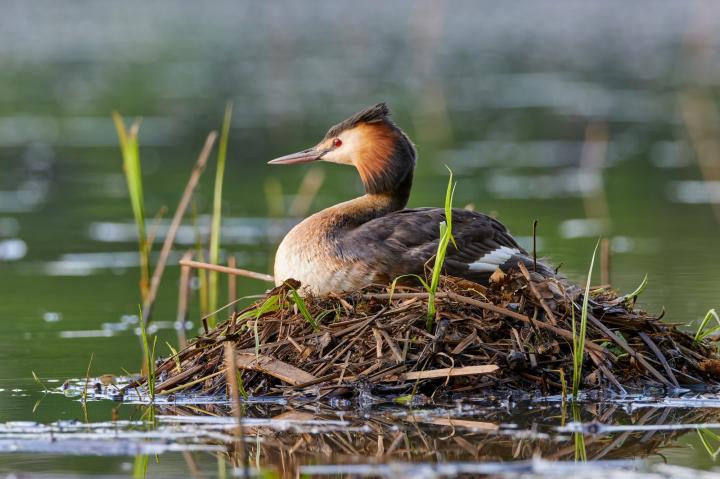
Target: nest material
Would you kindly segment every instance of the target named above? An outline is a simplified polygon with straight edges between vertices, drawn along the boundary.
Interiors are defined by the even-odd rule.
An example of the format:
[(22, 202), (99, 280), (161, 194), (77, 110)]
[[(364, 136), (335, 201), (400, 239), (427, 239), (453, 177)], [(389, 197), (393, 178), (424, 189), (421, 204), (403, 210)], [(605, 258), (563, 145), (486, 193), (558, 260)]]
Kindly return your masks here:
[[(225, 394), (233, 377), (223, 373), (230, 367), (240, 370), (244, 390), (250, 395), (346, 396), (355, 394), (375, 396), (448, 393), (469, 394), (501, 390), (548, 394), (565, 392), (573, 374), (573, 319), (579, 327), (583, 291), (561, 279), (545, 278), (524, 269), (510, 274), (495, 273), (488, 287), (456, 278), (444, 277), (435, 296), (436, 314), (428, 321), (429, 294), (423, 289), (410, 287), (372, 287), (352, 294), (299, 298), (292, 281), (272, 290), (260, 301), (193, 341), (186, 349), (157, 365), (157, 393), (196, 392), (207, 394)], [(655, 386), (670, 388), (720, 385), (720, 358), (709, 339), (696, 344), (691, 336), (633, 306), (636, 298), (621, 296), (608, 287), (598, 287), (590, 292), (582, 381), (582, 389), (621, 392)]]

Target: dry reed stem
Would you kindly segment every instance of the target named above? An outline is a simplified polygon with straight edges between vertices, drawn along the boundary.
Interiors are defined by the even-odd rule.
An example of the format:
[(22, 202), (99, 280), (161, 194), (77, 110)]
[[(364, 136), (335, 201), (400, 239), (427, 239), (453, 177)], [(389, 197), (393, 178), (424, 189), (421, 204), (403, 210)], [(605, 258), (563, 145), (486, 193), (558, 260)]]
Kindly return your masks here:
[[(177, 331), (179, 348), (183, 349), (187, 347), (187, 339), (185, 327), (187, 320), (188, 304), (190, 284), (190, 275), (191, 271), (189, 267), (185, 266), (181, 266), (181, 270), (179, 282), (178, 304), (176, 320), (178, 324)], [(183, 259), (191, 260), (192, 256), (192, 251), (187, 251), (183, 257)]]
[(669, 381), (645, 360), (643, 356), (639, 354), (622, 339), (621, 339), (596, 318), (592, 315), (588, 313), (588, 319), (607, 335), (606, 336), (635, 359), (649, 372), (664, 385), (672, 388), (675, 386)]
[[(421, 379), (438, 378), (442, 378), (458, 376), (475, 375), (487, 374), (495, 372), (499, 370), (498, 365), (481, 365), (477, 366), (471, 366), (456, 368), (450, 368), (427, 370), (404, 373), (399, 376), (399, 379), (407, 381)], [(385, 380), (394, 380), (389, 378)]]
[(552, 325), (557, 325), (557, 321), (553, 313), (545, 302), (541, 295), (538, 292), (530, 276), (529, 272), (526, 267), (522, 262), (518, 262), (518, 266), (521, 272), (527, 281), (528, 286), (532, 292), (535, 297), (538, 301), (547, 315)]
[(208, 136), (203, 147), (186, 186), (172, 220), (159, 255), (158, 261), (152, 276), (148, 295), (142, 309), (144, 314), (142, 320), (146, 325), (150, 318), (154, 303), (164, 271), (170, 253), (178, 230), (195, 189), (204, 170), (217, 135), (213, 130)]
[(237, 367), (244, 369), (256, 371), (265, 373), (293, 386), (313, 381), (317, 378), (316, 377), (300, 369), (281, 361), (268, 356), (242, 353), (236, 354)]
[(601, 284), (606, 285), (611, 284), (611, 257), (612, 253), (610, 240), (607, 238), (602, 238), (600, 244), (600, 256), (601, 278)]
[(181, 260), (180, 265), (197, 269), (201, 269), (215, 271), (232, 275), (241, 276), (268, 282), (274, 282), (274, 277), (270, 275), (237, 268), (233, 268), (226, 266), (212, 264), (191, 260), (190, 261)]
[[(236, 302), (237, 304), (237, 279), (235, 274), (229, 274), (227, 280), (228, 278), (228, 303), (233, 305), (232, 312), (236, 313), (237, 311)], [(237, 263), (236, 259), (234, 255), (230, 255), (228, 259), (228, 267), (233, 269), (237, 269)], [(187, 258), (188, 261), (190, 258)]]

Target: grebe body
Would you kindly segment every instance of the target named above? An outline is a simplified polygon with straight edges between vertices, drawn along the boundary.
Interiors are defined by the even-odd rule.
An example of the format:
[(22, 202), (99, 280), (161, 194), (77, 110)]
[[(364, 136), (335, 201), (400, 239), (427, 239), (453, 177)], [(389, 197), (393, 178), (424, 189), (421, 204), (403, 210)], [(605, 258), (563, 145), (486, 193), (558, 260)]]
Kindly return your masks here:
[[(307, 218), (292, 229), (281, 242), (275, 258), (274, 277), (278, 285), (291, 278), (300, 281), (303, 289), (316, 295), (355, 290), (371, 284), (387, 284), (401, 275), (423, 274), (436, 253), (440, 235), (439, 226), (445, 219), (445, 210), (440, 208), (419, 208), (405, 209), (410, 193), (416, 157), (415, 149), (409, 138), (390, 119), (386, 104), (379, 104), (361, 111), (330, 129), (321, 142), (315, 147), (273, 160), (270, 164), (285, 164), (324, 161), (352, 165), (357, 168), (367, 194), (323, 210)], [(534, 263), (500, 222), (484, 214), (461, 209), (452, 209), (452, 220), (455, 245), (449, 245), (444, 265), (444, 273), (484, 283), (496, 269), (510, 270), (520, 262), (530, 265)], [(538, 263), (542, 271), (549, 274), (547, 267)]]

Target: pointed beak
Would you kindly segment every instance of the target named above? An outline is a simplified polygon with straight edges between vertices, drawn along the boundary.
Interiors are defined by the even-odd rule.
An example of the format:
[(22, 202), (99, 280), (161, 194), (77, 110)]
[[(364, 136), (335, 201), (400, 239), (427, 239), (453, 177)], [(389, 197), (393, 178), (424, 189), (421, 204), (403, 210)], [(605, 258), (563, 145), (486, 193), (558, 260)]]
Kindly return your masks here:
[(297, 164), (310, 162), (320, 160), (327, 150), (320, 150), (313, 148), (312, 148), (284, 156), (269, 161), (268, 164)]

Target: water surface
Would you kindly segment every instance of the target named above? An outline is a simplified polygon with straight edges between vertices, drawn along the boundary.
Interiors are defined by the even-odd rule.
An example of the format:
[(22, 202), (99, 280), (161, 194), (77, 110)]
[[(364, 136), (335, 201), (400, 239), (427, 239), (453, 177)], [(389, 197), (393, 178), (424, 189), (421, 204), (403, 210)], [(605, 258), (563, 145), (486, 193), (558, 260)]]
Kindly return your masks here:
[[(212, 446), (228, 451), (228, 441), (201, 435), (186, 441), (155, 437), (98, 441), (86, 429), (145, 430), (145, 426), (108, 420), (141, 420), (141, 407), (91, 400), (85, 413), (78, 398), (44, 394), (32, 371), (53, 389), (69, 378), (91, 376), (137, 370), (141, 359), (135, 324), (138, 273), (131, 217), (110, 110), (144, 117), (141, 138), (148, 212), (174, 206), (207, 132), (218, 127), (226, 100), (235, 100), (225, 192), (224, 254), (234, 254), (243, 267), (269, 272), (275, 244), (295, 219), (284, 219), (307, 167), (268, 168), (266, 160), (314, 144), (329, 126), (364, 106), (384, 99), (395, 109), (397, 122), (415, 139), (420, 155), (410, 206), (441, 205), (448, 164), (458, 176), (457, 204), (497, 215), (528, 246), (533, 218), (539, 220), (539, 250), (574, 280), (583, 280), (596, 237), (606, 235), (612, 244), (612, 283), (631, 291), (647, 272), (650, 283), (640, 302), (653, 313), (665, 308), (667, 321), (695, 325), (718, 301), (719, 173), (714, 155), (697, 154), (697, 123), (703, 125), (700, 140), (717, 139), (719, 8), (711, 3), (606, 2), (601, 5), (552, 2), (501, 5), (470, 2), (317, 3), (242, 4), (220, 1), (201, 7), (192, 3), (132, 1), (110, 7), (75, 1), (58, 3), (6, 1), (0, 23), (0, 343), (0, 472), (131, 475), (135, 453), (160, 454), (149, 470), (156, 475), (185, 477), (193, 466), (206, 475), (220, 474)], [(260, 466), (402, 463), (400, 469), (328, 470), (337, 474), (421, 474), (407, 465), (450, 461), (490, 467), (500, 461), (518, 464), (517, 474), (542, 474), (543, 463), (526, 466), (534, 458), (575, 460), (575, 437), (560, 428), (573, 414), (557, 406), (497, 399), (493, 404), (442, 404), (418, 411), (384, 405), (358, 412), (348, 405), (304, 405), (298, 412), (324, 424), (280, 431), (259, 424), (248, 445), (261, 441)], [(688, 430), (587, 433), (588, 459), (639, 460), (709, 470), (715, 466), (694, 425), (717, 421), (714, 402), (632, 408), (622, 405), (583, 405), (579, 419), (614, 424), (689, 424)], [(313, 211), (360, 194), (360, 182), (350, 168), (322, 166), (326, 181), (309, 207)], [(173, 341), (178, 268), (169, 267), (155, 312), (161, 340)], [(213, 166), (198, 189), (196, 209), (202, 216), (210, 211)], [(289, 412), (286, 405), (252, 406), (249, 415), (263, 421)], [(158, 412), (170, 418), (219, 414), (177, 406)], [(491, 424), (494, 431), (432, 422), (447, 418)], [(240, 279), (239, 295), (262, 293), (265, 284)], [(194, 242), (192, 229), (185, 229), (174, 254), (178, 256)], [(159, 443), (198, 446), (190, 452), (151, 449)], [(159, 431), (192, 426), (161, 417)], [(67, 429), (68, 448), (48, 439), (60, 429)], [(190, 320), (197, 329), (197, 305), (193, 303)], [(635, 472), (650, 465), (618, 464)]]

